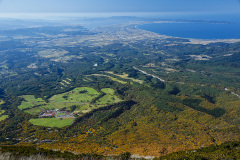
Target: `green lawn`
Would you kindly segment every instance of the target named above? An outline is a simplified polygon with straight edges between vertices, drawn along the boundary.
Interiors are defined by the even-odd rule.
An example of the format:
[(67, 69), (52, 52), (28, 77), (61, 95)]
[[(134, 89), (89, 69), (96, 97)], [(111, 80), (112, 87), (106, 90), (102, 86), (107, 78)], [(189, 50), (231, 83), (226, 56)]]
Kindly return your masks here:
[(0, 117), (0, 122), (8, 118), (8, 115), (3, 115), (1, 116)]
[(34, 125), (42, 126), (51, 127), (55, 127), (60, 128), (70, 125), (73, 121), (73, 119), (62, 119), (62, 120), (58, 118), (40, 118), (36, 119), (31, 119), (28, 121)]

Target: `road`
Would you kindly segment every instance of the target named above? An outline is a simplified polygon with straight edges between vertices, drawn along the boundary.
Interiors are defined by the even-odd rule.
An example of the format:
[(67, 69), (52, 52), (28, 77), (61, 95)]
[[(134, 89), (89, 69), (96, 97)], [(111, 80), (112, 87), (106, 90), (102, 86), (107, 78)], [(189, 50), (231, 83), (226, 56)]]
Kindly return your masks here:
[(148, 73), (144, 71), (139, 69), (134, 66), (133, 68), (141, 72), (146, 75), (151, 76), (154, 78), (156, 78), (162, 82), (166, 82), (166, 81), (154, 75)]

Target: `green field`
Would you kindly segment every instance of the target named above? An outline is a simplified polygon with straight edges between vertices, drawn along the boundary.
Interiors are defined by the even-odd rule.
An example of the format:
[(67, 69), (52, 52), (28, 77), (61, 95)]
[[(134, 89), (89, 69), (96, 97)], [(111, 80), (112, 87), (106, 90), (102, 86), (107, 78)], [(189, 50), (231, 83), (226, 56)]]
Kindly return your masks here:
[[(24, 100), (18, 108), (21, 110), (25, 110), (23, 111), (30, 114), (38, 114), (45, 110), (52, 109), (60, 109), (66, 107), (66, 108), (72, 106), (72, 105), (76, 105), (80, 106), (84, 104), (82, 103), (90, 103), (93, 98), (97, 97), (100, 93), (95, 90), (95, 89), (87, 87), (79, 87), (81, 88), (76, 88), (71, 91), (64, 93), (56, 95), (55, 95), (49, 99), (50, 101), (51, 102), (47, 103), (42, 99), (40, 98), (36, 98), (32, 95), (26, 95), (20, 96), (25, 99)], [(87, 104), (88, 107), (87, 108), (90, 106), (88, 105)]]
[(0, 110), (0, 122), (6, 119), (7, 117), (8, 119), (8, 115), (1, 115), (6, 112), (4, 110)]
[(8, 119), (8, 115), (3, 115), (1, 116), (0, 117), (0, 122), (6, 119), (7, 117)]
[[(100, 93), (98, 93), (95, 89), (87, 87), (83, 87), (79, 88), (75, 88), (74, 90), (64, 93), (56, 95), (55, 95), (49, 99), (50, 101), (51, 103), (51, 101), (56, 102), (90, 102), (93, 98), (97, 97)], [(82, 91), (84, 93), (79, 93)]]
[(51, 118), (40, 118), (36, 119), (31, 119), (28, 121), (34, 125), (42, 126), (51, 127), (55, 127), (60, 128), (70, 125), (73, 121), (73, 119), (67, 119)]
[[(105, 93), (107, 94), (97, 100), (96, 103), (92, 104), (91, 103), (92, 100), (100, 95), (100, 93), (94, 89), (93, 88), (85, 87), (80, 87), (64, 93), (55, 95), (49, 99), (49, 103), (46, 103), (43, 99), (39, 98), (36, 98), (32, 95), (26, 95), (20, 96), (25, 99), (24, 100), (18, 108), (21, 110), (24, 110), (24, 112), (34, 115), (37, 115), (42, 112), (46, 110), (57, 109), (66, 108), (66, 110), (70, 110), (70, 106), (76, 105), (77, 107), (74, 111), (79, 112), (85, 113), (90, 111), (93, 109), (101, 107), (121, 101), (118, 97), (114, 95), (114, 90), (110, 88), (104, 88), (100, 90)], [(52, 127), (58, 127), (60, 128), (71, 124), (72, 120), (61, 120), (57, 118), (41, 118), (37, 119), (31, 119), (30, 122), (34, 125), (38, 125)]]
[(37, 107), (36, 107), (23, 111), (25, 112), (33, 115), (38, 114), (42, 112), (41, 108)]
[(20, 106), (17, 107), (21, 110), (28, 109), (29, 109), (39, 105), (43, 105), (47, 103), (46, 102), (40, 98), (35, 98), (34, 95), (24, 95), (19, 97), (25, 98), (24, 99), (24, 102), (23, 100)]
[(87, 104), (77, 107), (75, 111), (81, 111), (90, 110), (90, 105), (88, 104)]
[(65, 113), (59, 113), (55, 116), (65, 115)]
[(127, 82), (119, 80), (119, 79), (106, 75), (102, 74), (91, 74), (94, 76), (102, 76), (110, 78), (113, 82), (114, 81), (124, 84), (128, 83)]
[(0, 110), (0, 115), (2, 115), (5, 111), (4, 110)]
[(96, 104), (98, 107), (111, 104), (116, 103), (121, 101), (121, 99), (120, 99), (116, 96), (114, 94), (114, 90), (110, 88), (104, 88), (100, 90), (105, 93), (107, 94), (105, 95), (99, 99), (96, 103)]
[(114, 90), (110, 88), (105, 88), (101, 89), (101, 91), (107, 94), (113, 95), (114, 94)]
[(2, 100), (0, 100), (0, 105), (4, 104), (5, 102)]
[(114, 73), (110, 71), (107, 71), (105, 72), (119, 77), (127, 80), (131, 80), (138, 83), (143, 84), (143, 80), (140, 80), (128, 77), (128, 74), (124, 73), (122, 75), (116, 74), (114, 74)]

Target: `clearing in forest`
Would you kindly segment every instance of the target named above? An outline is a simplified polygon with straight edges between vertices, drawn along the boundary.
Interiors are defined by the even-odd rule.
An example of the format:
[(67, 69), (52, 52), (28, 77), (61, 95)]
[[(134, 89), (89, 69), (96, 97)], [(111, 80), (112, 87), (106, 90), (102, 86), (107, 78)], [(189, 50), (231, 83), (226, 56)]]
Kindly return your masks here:
[(8, 115), (3, 115), (1, 116), (0, 117), (0, 122), (8, 118)]
[(123, 81), (113, 77), (107, 75), (101, 74), (91, 74), (94, 76), (104, 76), (109, 78), (113, 81), (114, 81), (118, 82), (122, 84), (126, 84), (128, 82)]
[(80, 88), (76, 88), (71, 91), (64, 93), (56, 95), (55, 95), (49, 99), (51, 103), (52, 102), (80, 102), (78, 103), (85, 102), (90, 102), (93, 98), (97, 97), (100, 93), (95, 90), (95, 89), (87, 87), (82, 87)]
[(60, 128), (70, 125), (73, 121), (75, 119), (68, 119), (52, 118), (40, 118), (36, 119), (31, 119), (28, 121), (34, 125), (44, 126), (51, 127), (55, 127)]
[(103, 105), (103, 106), (107, 104), (109, 104), (116, 103), (121, 101), (121, 99), (120, 99), (115, 95), (114, 94), (114, 90), (110, 88), (104, 88), (100, 90), (105, 93), (107, 94), (102, 97), (98, 99), (100, 100), (96, 101), (96, 105), (100, 106)]
[(1, 115), (6, 112), (4, 110), (0, 110), (0, 115)]
[(4, 101), (0, 99), (0, 105), (4, 104), (5, 102)]
[(115, 74), (111, 71), (107, 71), (105, 72), (119, 77), (124, 79), (131, 80), (138, 83), (143, 84), (143, 80), (140, 80), (133, 78), (128, 77), (128, 74), (124, 73), (120, 75), (121, 74)]
[(8, 115), (1, 115), (6, 112), (4, 110), (0, 110), (0, 122), (6, 119), (7, 117), (8, 119)]
[[(114, 90), (110, 88), (104, 88), (99, 91), (89, 87), (79, 87), (67, 92), (55, 95), (50, 98), (49, 102), (45, 102), (42, 98), (37, 98), (32, 95), (26, 95), (20, 96), (24, 99), (21, 104), (18, 108), (29, 114), (42, 116), (43, 114), (51, 112), (52, 113), (57, 113), (51, 118), (45, 118), (31, 119), (31, 123), (35, 125), (47, 126), (49, 127), (53, 126), (58, 128), (59, 126), (54, 125), (55, 121), (50, 119), (59, 119), (60, 113), (64, 112), (63, 116), (63, 120), (67, 119), (70, 117), (74, 118), (73, 114), (83, 114), (97, 108), (116, 103), (122, 101), (114, 94)], [(64, 122), (63, 127), (66, 125), (65, 121), (60, 121), (56, 120), (56, 123), (60, 123)], [(101, 92), (106, 93), (101, 95)], [(55, 109), (60, 109), (59, 111)], [(70, 122), (66, 124), (71, 124)], [(66, 121), (69, 122), (70, 120)], [(61, 124), (60, 125), (61, 128)]]

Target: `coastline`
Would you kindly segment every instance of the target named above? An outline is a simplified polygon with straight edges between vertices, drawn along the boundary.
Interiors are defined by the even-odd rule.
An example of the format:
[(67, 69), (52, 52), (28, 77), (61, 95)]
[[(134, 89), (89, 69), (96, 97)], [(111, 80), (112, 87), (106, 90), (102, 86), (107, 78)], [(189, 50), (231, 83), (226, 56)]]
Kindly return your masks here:
[[(184, 22), (176, 21), (150, 21), (148, 22), (140, 22), (142, 23), (135, 24), (135, 28), (141, 30), (157, 34), (164, 37), (169, 38), (180, 38), (185, 39), (191, 41), (189, 42), (183, 42), (181, 43), (188, 44), (201, 44), (206, 45), (210, 43), (220, 43), (218, 42), (227, 43), (233, 43), (240, 42), (240, 38), (238, 39), (239, 38), (234, 39), (236, 38), (224, 39), (209, 39), (193, 38), (188, 38), (175, 36), (171, 36), (157, 33), (153, 31), (146, 30), (139, 27), (139, 26), (147, 24), (152, 24), (169, 23), (195, 23), (197, 22), (192, 21), (194, 22), (188, 22), (182, 21)], [(212, 21), (199, 21), (198, 23), (204, 23), (202, 22), (208, 23), (212, 23)], [(218, 24), (223, 24), (223, 22), (222, 22)]]

